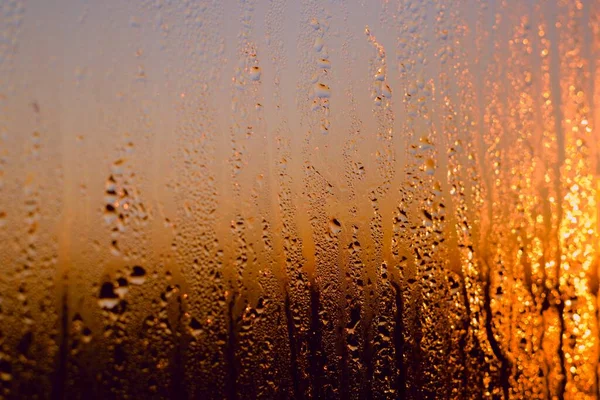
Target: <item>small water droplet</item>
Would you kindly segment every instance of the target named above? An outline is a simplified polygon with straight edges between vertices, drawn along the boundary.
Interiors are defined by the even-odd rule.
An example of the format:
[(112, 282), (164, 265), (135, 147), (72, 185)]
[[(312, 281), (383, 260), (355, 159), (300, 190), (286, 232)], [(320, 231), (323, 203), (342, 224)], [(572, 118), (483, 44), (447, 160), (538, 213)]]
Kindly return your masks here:
[(324, 42), (322, 38), (321, 37), (317, 37), (315, 41), (313, 47), (316, 52), (320, 52), (322, 49), (324, 45)]
[(433, 175), (435, 171), (435, 162), (432, 158), (428, 158), (425, 163), (425, 172), (429, 175)]
[(330, 87), (322, 83), (317, 83), (314, 88), (314, 92), (317, 97), (322, 98), (329, 98), (331, 94), (331, 92)]
[(196, 318), (192, 317), (189, 324), (190, 334), (191, 332), (192, 336), (197, 337), (201, 335), (202, 331), (202, 327), (198, 320)]
[(320, 25), (317, 19), (316, 18), (312, 18), (310, 22), (310, 25), (314, 30), (318, 30), (320, 27)]
[(88, 344), (86, 343), (90, 343), (92, 340), (92, 332), (89, 328), (85, 327), (84, 327), (82, 331), (82, 342)]
[(420, 144), (419, 146), (421, 150), (429, 150), (433, 148), (433, 145), (430, 139), (426, 136), (422, 136), (419, 140)]
[(333, 235), (336, 235), (341, 232), (342, 226), (338, 219), (334, 218), (331, 218), (329, 225), (330, 231)]
[(252, 81), (259, 81), (261, 76), (261, 68), (257, 66), (252, 66), (250, 70), (249, 76)]
[(314, 99), (312, 105), (311, 110), (313, 111), (317, 111), (322, 108), (322, 107), (319, 100), (318, 99)]
[(330, 121), (327, 119), (323, 119), (321, 123), (321, 133), (325, 135), (329, 133), (330, 125)]
[(117, 281), (118, 286), (114, 289), (114, 291), (120, 298), (124, 298), (125, 296), (128, 292), (129, 291), (127, 279), (123, 278), (119, 278)]
[(392, 92), (390, 86), (386, 83), (382, 83), (381, 89), (381, 93), (383, 97), (388, 98), (392, 98)]
[(319, 59), (318, 64), (319, 68), (325, 69), (329, 69), (331, 68), (331, 64), (330, 60), (324, 58), (320, 58), (322, 59)]

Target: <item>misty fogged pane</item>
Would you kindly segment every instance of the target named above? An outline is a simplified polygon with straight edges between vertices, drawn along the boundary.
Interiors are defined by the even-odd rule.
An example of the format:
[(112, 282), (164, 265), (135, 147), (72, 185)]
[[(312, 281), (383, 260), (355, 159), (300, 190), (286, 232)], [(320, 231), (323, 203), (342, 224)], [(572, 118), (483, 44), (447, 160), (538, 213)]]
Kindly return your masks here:
[(258, 399), (599, 399), (599, 371), (600, 135), (600, 0), (240, 0), (40, 1), (0, 0), (0, 399)]

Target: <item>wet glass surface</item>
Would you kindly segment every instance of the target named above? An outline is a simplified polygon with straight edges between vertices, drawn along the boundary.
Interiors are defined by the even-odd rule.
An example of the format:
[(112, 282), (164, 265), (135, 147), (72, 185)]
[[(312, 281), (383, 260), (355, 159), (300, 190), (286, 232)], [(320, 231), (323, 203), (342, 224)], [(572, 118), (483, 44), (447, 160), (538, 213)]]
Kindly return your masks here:
[(564, 0), (207, 1), (146, 0), (127, 2), (1, 0), (0, 5), (0, 398), (345, 399), (599, 399), (598, 283), (600, 179), (600, 1)]

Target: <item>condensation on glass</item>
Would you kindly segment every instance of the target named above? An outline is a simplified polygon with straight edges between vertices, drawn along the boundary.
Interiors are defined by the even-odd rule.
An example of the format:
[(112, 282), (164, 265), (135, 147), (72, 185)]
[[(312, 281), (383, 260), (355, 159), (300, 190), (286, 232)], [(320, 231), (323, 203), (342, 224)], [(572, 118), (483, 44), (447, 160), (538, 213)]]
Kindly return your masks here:
[(0, 1), (0, 398), (344, 399), (348, 398), (455, 399), (597, 399), (599, 395), (599, 255), (600, 155), (600, 1), (592, 0), (182, 1), (154, 0), (134, 1)]

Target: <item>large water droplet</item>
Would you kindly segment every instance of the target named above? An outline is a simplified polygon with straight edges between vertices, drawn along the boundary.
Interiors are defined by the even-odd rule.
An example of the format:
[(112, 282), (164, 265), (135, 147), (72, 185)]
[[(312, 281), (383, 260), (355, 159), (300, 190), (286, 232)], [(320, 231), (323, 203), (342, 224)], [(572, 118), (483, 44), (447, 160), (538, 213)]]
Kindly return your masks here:
[(141, 285), (145, 283), (146, 279), (146, 272), (144, 268), (138, 265), (134, 266), (131, 273), (129, 277), (129, 282), (135, 285)]
[(98, 303), (102, 308), (107, 309), (112, 309), (118, 305), (120, 300), (115, 290), (113, 283), (109, 282), (105, 282), (101, 287), (99, 296)]

